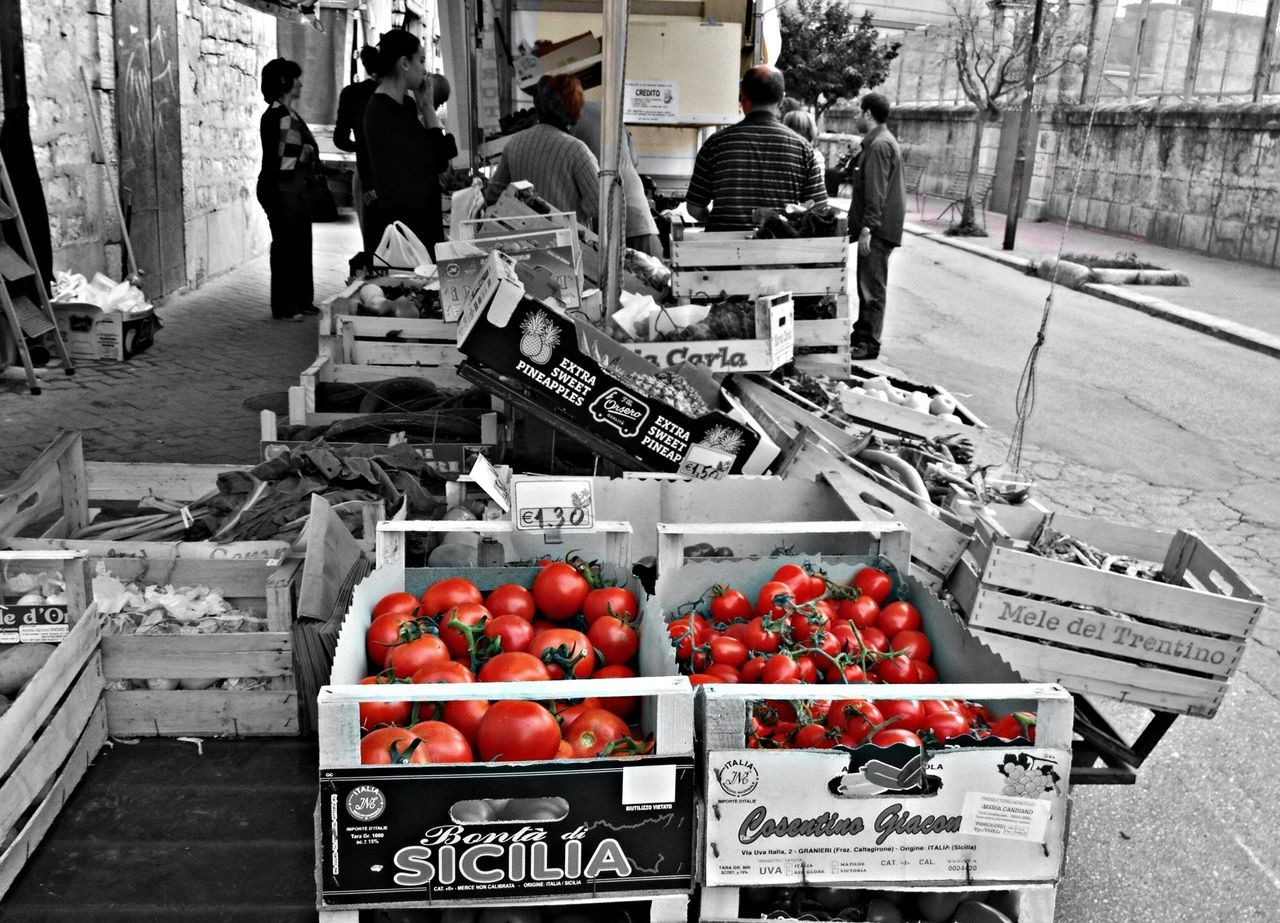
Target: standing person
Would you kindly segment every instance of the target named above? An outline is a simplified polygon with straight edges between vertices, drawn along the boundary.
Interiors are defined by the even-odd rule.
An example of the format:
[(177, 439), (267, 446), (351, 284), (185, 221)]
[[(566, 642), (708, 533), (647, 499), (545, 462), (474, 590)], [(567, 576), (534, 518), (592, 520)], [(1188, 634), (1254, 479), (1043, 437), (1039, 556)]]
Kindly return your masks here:
[(318, 146), (308, 127), (294, 109), (303, 85), (301, 67), (295, 62), (280, 57), (267, 63), (261, 72), (261, 93), (269, 105), (259, 121), (264, 160), (257, 183), (256, 196), (268, 217), (270, 228), (271, 310), (274, 320), (301, 321), (302, 315), (320, 313), (313, 303), (312, 246), (311, 215), (305, 192), (306, 179), (318, 161)]
[(882, 94), (870, 93), (861, 99), (857, 128), (863, 136), (861, 151), (854, 163), (852, 200), (849, 218), (851, 239), (857, 240), (858, 251), (857, 272), (859, 315), (851, 333), (852, 360), (875, 360), (879, 355), (885, 313), (888, 263), (893, 250), (901, 244), (905, 212), (905, 193), (901, 154), (898, 142), (886, 126), (891, 109), (889, 101)]
[(425, 70), (425, 53), (418, 38), (404, 30), (391, 30), (381, 35), (376, 71), (379, 83), (365, 110), (364, 134), (368, 149), (373, 191), (366, 194), (366, 240), (376, 247), (388, 225), (399, 219), (419, 237), (435, 260), (435, 244), (444, 240), (439, 175), (448, 169), (450, 160), (458, 154), (455, 139), (443, 130), (435, 113), (433, 86)]
[[(625, 148), (620, 157), (619, 174), (623, 188), (625, 207), (625, 230), (626, 246), (649, 255), (661, 257), (662, 252), (656, 222), (652, 214), (642, 181), (638, 172), (638, 156), (634, 140), (624, 124), (623, 133)], [(603, 106), (598, 102), (590, 101), (584, 104), (581, 116), (573, 127), (571, 134), (586, 144), (598, 161), (601, 155)]]
[(584, 142), (569, 133), (582, 114), (585, 103), (581, 83), (575, 75), (542, 76), (534, 90), (534, 106), (538, 119), (537, 124), (516, 134), (504, 148), (500, 162), (485, 190), (486, 205), (492, 205), (511, 182), (524, 180), (532, 183), (537, 194), (559, 211), (576, 213), (579, 220), (589, 227), (599, 218), (599, 165), (596, 157)]
[(826, 167), (825, 156), (816, 144), (819, 132), (815, 121), (810, 114), (802, 109), (794, 109), (783, 114), (782, 118), (783, 124), (806, 140), (813, 150), (821, 170), (825, 175)]
[[(341, 91), (338, 101), (338, 108), (334, 132), (334, 143), (340, 150), (356, 154), (356, 168), (352, 178), (352, 198), (359, 226), (363, 235), (365, 224), (364, 191), (372, 186), (369, 173), (368, 151), (364, 139), (364, 115), (367, 105), (377, 88), (379, 82), (374, 78), (377, 62), (377, 49), (367, 45), (360, 50), (360, 62), (367, 75), (366, 79), (349, 85)], [(363, 246), (366, 251), (373, 249), (377, 241), (371, 243), (366, 239)]]
[(698, 152), (686, 199), (686, 209), (695, 220), (705, 221), (710, 231), (753, 230), (753, 212), (757, 207), (782, 211), (787, 204), (808, 202), (824, 205), (828, 200), (822, 173), (810, 145), (780, 121), (779, 108), (785, 96), (784, 72), (765, 64), (749, 68), (740, 82), (739, 98), (745, 118), (711, 136)]

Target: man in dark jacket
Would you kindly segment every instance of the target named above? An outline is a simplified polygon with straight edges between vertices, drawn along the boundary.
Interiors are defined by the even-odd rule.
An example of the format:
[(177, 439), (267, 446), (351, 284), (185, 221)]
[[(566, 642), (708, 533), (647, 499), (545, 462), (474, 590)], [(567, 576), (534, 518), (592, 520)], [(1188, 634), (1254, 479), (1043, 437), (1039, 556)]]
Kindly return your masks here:
[(851, 358), (856, 361), (878, 358), (885, 312), (888, 263), (893, 250), (901, 244), (905, 209), (905, 196), (901, 152), (897, 141), (885, 125), (890, 113), (890, 104), (883, 95), (870, 93), (862, 97), (857, 127), (863, 138), (861, 150), (853, 166), (851, 207), (849, 218), (851, 236), (858, 244), (857, 278), (859, 299), (859, 314), (851, 336)]

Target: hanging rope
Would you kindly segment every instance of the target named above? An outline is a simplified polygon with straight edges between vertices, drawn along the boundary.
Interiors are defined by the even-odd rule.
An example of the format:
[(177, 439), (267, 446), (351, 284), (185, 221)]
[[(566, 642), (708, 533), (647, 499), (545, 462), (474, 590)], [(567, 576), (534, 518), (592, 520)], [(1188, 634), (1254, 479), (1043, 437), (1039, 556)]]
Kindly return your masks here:
[[(1091, 150), (1092, 135), (1104, 80), (1099, 73), (1090, 109), (1083, 149), (1075, 170), (1065, 218), (1057, 250), (1055, 264), (1035, 341), (1028, 355), (1018, 386), (1015, 398), (1016, 419), (1005, 464), (1015, 473), (1021, 473), (1026, 428), (1034, 410), (1036, 400), (1038, 359), (1046, 340), (1047, 329), (1052, 311), (1061, 259), (1069, 230), (1080, 181)], [(1113, 16), (1104, 43), (1100, 60), (1100, 69), (1105, 66), (1117, 16)], [(1030, 105), (1032, 101), (1028, 99), (1023, 104)]]

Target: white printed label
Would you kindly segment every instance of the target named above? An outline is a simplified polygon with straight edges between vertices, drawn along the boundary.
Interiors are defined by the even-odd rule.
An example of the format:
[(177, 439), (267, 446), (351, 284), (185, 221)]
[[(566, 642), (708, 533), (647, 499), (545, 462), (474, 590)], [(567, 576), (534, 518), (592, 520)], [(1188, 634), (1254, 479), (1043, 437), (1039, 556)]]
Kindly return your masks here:
[(511, 507), (513, 523), (518, 531), (577, 530), (588, 531), (595, 527), (592, 481), (588, 478), (553, 478), (519, 477), (512, 480)]
[(971, 791), (966, 793), (960, 833), (968, 835), (1043, 842), (1051, 812), (1051, 804), (1047, 801)]
[(628, 123), (659, 124), (671, 124), (677, 122), (679, 102), (678, 89), (675, 81), (646, 80), (642, 81), (627, 80), (624, 89), (624, 121)]

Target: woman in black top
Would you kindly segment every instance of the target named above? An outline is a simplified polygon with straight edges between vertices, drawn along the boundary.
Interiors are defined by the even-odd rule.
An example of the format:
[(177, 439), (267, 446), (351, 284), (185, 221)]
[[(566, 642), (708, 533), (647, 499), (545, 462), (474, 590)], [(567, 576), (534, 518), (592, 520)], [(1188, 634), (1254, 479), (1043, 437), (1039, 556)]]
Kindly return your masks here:
[(280, 57), (264, 65), (261, 77), (262, 95), (269, 106), (261, 118), (260, 129), (263, 148), (263, 163), (257, 184), (257, 198), (267, 215), (270, 227), (271, 308), (273, 319), (301, 321), (303, 314), (319, 314), (313, 302), (311, 216), (305, 193), (306, 179), (317, 162), (318, 147), (309, 129), (293, 108), (302, 88), (301, 67), (296, 63)]
[(366, 222), (371, 228), (365, 239), (379, 242), (388, 224), (399, 219), (421, 239), (435, 259), (435, 244), (444, 240), (439, 176), (458, 152), (453, 136), (444, 132), (434, 111), (432, 83), (425, 70), (425, 54), (418, 39), (404, 30), (392, 30), (383, 34), (378, 47), (378, 88), (366, 107), (364, 130), (375, 196), (366, 209)]

